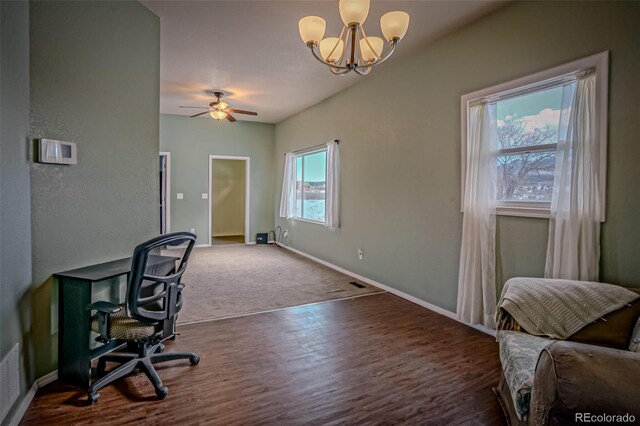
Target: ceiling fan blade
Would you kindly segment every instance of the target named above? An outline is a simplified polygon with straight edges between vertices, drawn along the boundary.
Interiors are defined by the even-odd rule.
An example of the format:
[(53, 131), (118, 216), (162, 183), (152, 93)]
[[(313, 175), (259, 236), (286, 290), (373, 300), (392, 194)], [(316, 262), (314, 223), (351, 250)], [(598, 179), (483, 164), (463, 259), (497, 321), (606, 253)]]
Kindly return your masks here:
[(190, 106), (180, 106), (180, 108), (197, 108), (201, 109), (208, 108), (208, 107)]
[(227, 113), (226, 119), (231, 122), (235, 122), (236, 120), (231, 114)]
[(242, 110), (230, 108), (226, 111), (243, 114), (256, 116), (258, 115), (257, 112)]
[(209, 110), (206, 110), (206, 111), (190, 116), (190, 118), (194, 118), (205, 114), (209, 113)]

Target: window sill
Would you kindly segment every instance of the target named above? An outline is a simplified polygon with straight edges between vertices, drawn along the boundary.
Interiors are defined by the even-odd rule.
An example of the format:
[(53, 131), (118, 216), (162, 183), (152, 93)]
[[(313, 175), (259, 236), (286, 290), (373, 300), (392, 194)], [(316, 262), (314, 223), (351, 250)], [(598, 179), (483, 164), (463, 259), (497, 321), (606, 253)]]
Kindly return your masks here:
[(316, 221), (308, 219), (300, 218), (296, 217), (292, 217), (293, 220), (307, 223), (319, 225), (324, 227), (326, 223), (324, 222)]

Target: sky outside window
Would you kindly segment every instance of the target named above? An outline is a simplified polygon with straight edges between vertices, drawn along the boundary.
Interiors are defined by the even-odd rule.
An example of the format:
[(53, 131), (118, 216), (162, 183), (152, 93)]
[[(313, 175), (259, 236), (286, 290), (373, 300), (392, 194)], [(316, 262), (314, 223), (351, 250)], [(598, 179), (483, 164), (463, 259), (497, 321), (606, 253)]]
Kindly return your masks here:
[(506, 120), (510, 118), (522, 122), (526, 122), (526, 129), (531, 130), (548, 126), (557, 131), (560, 116), (562, 97), (562, 86), (558, 86), (553, 88), (497, 102), (496, 107), (497, 123), (498, 127), (504, 125)]
[(326, 178), (326, 151), (323, 151), (316, 153), (304, 156), (305, 165), (304, 163), (305, 173), (304, 178), (305, 182), (324, 182)]

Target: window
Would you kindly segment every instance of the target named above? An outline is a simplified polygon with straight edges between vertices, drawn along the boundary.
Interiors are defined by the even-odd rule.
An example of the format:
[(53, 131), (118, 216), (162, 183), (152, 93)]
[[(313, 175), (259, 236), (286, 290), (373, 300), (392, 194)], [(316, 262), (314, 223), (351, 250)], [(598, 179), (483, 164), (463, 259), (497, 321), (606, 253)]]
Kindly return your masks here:
[[(492, 163), (495, 156), (495, 168), (492, 173), (495, 178), (495, 187), (489, 192), (495, 195), (496, 214), (506, 215), (548, 217), (554, 191), (554, 180), (558, 150), (564, 142), (570, 110), (563, 110), (569, 89), (582, 74), (596, 72), (596, 125), (600, 143), (598, 160), (600, 181), (605, 182), (606, 147), (607, 81), (608, 53), (604, 52), (526, 77), (466, 95), (462, 97), (462, 193), (464, 198), (466, 171), (468, 166), (466, 155), (469, 110), (480, 102), (491, 105), (489, 139), (491, 146)], [(600, 185), (600, 199), (604, 200), (604, 185)]]
[(326, 186), (327, 150), (323, 149), (312, 152), (296, 155), (295, 164), (296, 186), (296, 209), (295, 218), (323, 223), (325, 222)]
[(496, 150), (496, 199), (504, 204), (525, 202), (536, 203), (543, 207), (548, 207), (552, 197), (558, 137), (558, 129), (562, 97), (562, 83), (555, 87), (496, 102)]

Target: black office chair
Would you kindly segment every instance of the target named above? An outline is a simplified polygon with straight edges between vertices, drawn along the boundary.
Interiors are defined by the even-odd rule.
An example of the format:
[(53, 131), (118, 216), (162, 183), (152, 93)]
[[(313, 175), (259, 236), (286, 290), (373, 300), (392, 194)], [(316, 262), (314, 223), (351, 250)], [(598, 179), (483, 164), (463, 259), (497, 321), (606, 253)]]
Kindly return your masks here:
[[(154, 238), (136, 247), (133, 256), (131, 270), (127, 285), (126, 304), (118, 305), (104, 301), (94, 302), (86, 308), (97, 313), (92, 317), (92, 330), (99, 334), (98, 341), (105, 342), (116, 340), (126, 346), (126, 350), (106, 354), (98, 359), (97, 371), (100, 378), (89, 388), (88, 398), (91, 403), (96, 402), (99, 397), (98, 390), (140, 367), (154, 385), (158, 399), (164, 399), (168, 393), (153, 365), (154, 363), (187, 358), (193, 366), (199, 363), (199, 357), (192, 352), (176, 353), (163, 353), (163, 327), (174, 326), (177, 312), (183, 307), (183, 302), (181, 278), (186, 269), (188, 260), (195, 242), (196, 235), (185, 232), (176, 232)], [(122, 365), (105, 374), (106, 362), (116, 362)], [(164, 332), (164, 336), (170, 335), (175, 336), (175, 328)]]

